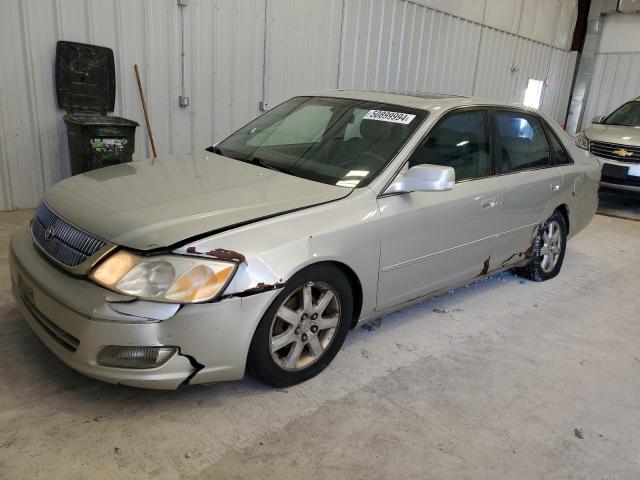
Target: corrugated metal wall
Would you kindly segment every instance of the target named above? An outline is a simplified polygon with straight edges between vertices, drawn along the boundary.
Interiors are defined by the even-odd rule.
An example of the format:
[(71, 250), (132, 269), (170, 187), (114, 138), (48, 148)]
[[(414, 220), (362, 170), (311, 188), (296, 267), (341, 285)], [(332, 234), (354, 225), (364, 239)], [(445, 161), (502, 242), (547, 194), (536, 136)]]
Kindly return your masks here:
[(526, 38), (403, 0), (388, 0), (384, 2), (373, 2), (369, 0), (347, 0), (344, 14), (342, 51), (339, 84), (343, 88), (440, 92), (488, 97), (506, 101), (522, 102), (529, 78), (550, 79), (550, 85), (545, 88), (542, 109), (551, 114), (561, 124), (564, 120), (576, 57), (567, 51)]
[[(551, 79), (551, 86), (546, 89), (542, 108), (563, 122), (575, 57), (562, 49), (572, 28), (576, 0), (520, 0), (506, 9), (503, 0), (467, 0), (448, 3), (441, 0), (191, 0), (183, 11), (185, 26), (185, 94), (191, 98), (189, 108), (178, 108), (177, 98), (181, 93), (180, 50), (180, 11), (175, 0), (4, 0), (0, 29), (0, 210), (34, 206), (47, 187), (69, 175), (66, 129), (56, 105), (53, 78), (53, 59), (57, 39), (99, 44), (113, 48), (116, 60), (117, 94), (114, 114), (143, 122), (132, 65), (140, 64), (159, 155), (185, 152), (202, 148), (220, 139), (258, 114), (260, 101), (270, 108), (288, 97), (308, 90), (337, 87), (388, 90), (434, 91), (485, 96), (505, 100), (521, 101), (528, 78)], [(150, 156), (144, 128), (137, 128), (135, 159)], [(553, 33), (539, 14), (550, 11), (557, 19)]]
[(567, 52), (552, 48), (548, 69), (547, 77), (551, 85), (544, 90), (542, 100), (541, 109), (550, 115), (560, 123), (563, 124), (567, 114), (568, 106), (577, 59), (577, 52)]
[(580, 128), (588, 128), (591, 124), (591, 119), (595, 116), (607, 115), (625, 102), (640, 96), (640, 15), (626, 14), (609, 14), (600, 18), (599, 41), (595, 47), (596, 51), (592, 75), (586, 97), (586, 102)]
[(342, 10), (343, 0), (306, 1), (294, 0), (268, 0), (267, 5), (266, 73), (265, 78), (265, 96), (266, 108), (273, 107), (294, 95), (315, 90), (337, 87), (338, 59), (340, 55), (340, 43)]
[(348, 0), (344, 16), (344, 33), (339, 84), (341, 88), (443, 92), (458, 94), (470, 94), (472, 90), (481, 27), (475, 23), (402, 0), (391, 0), (383, 2), (373, 2), (365, 0)]
[[(176, 100), (181, 91), (180, 56), (180, 12), (175, 0), (55, 0), (44, 2), (5, 0), (0, 25), (0, 210), (34, 206), (47, 187), (69, 175), (66, 129), (55, 99), (53, 63), (57, 39), (106, 45), (115, 51), (117, 88), (114, 114), (143, 122), (133, 67), (136, 62), (141, 66), (144, 87), (159, 154), (186, 152), (209, 145), (258, 114), (258, 102), (262, 100), (265, 20), (265, 0), (235, 1), (222, 0), (192, 1), (185, 10), (186, 92), (192, 105), (186, 109), (179, 108)], [(137, 130), (135, 159), (149, 157), (150, 151), (145, 132), (141, 126)]]
[(594, 116), (605, 115), (610, 113), (624, 102), (640, 96), (640, 52), (635, 53), (607, 53), (597, 54), (592, 78), (589, 90), (585, 112), (583, 118), (583, 128), (587, 127)]

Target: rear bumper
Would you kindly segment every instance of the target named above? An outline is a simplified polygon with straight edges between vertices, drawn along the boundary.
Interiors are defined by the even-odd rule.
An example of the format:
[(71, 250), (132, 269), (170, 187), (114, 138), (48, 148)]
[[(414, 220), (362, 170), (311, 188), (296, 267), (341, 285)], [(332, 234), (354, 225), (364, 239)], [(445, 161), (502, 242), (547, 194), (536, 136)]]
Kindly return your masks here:
[[(108, 300), (113, 294), (86, 280), (70, 276), (54, 267), (38, 253), (25, 229), (12, 236), (9, 257), (12, 286), (17, 306), (27, 322), (44, 344), (61, 360), (73, 369), (90, 377), (109, 382), (144, 388), (174, 389), (184, 383), (205, 383), (241, 379), (244, 374), (247, 353), (253, 333), (263, 314), (279, 291), (266, 292), (242, 298), (231, 298), (213, 303), (184, 306), (168, 319), (160, 321), (135, 315), (124, 314), (114, 310)], [(98, 364), (97, 355), (106, 345), (145, 346), (176, 346), (180, 351), (161, 366), (149, 369), (131, 369), (107, 367)], [(142, 305), (144, 313), (145, 302), (138, 302)]]

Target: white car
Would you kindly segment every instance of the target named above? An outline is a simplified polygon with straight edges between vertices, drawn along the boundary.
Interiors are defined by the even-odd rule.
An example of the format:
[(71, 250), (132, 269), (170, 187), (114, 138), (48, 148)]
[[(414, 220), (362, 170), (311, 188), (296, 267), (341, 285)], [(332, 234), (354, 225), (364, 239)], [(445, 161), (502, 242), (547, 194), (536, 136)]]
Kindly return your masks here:
[(71, 177), (54, 186), (44, 197), (30, 226), (12, 236), (9, 257), (16, 303), (37, 335), (60, 359), (79, 372), (106, 381), (144, 387), (170, 389), (187, 384), (241, 379), (247, 369), (263, 381), (278, 386), (291, 385), (315, 376), (331, 362), (351, 328), (361, 322), (511, 267), (535, 281), (550, 280), (560, 272), (568, 239), (586, 227), (595, 212), (600, 171), (598, 161), (577, 147), (557, 124), (535, 110), (471, 98), (344, 91), (327, 91), (287, 100), (214, 146), (194, 153), (113, 166)]
[(576, 145), (589, 151), (601, 159), (602, 167), (602, 186), (607, 189), (619, 192), (635, 192), (640, 193), (640, 96), (634, 100), (625, 103), (607, 116), (599, 116), (592, 119), (593, 126), (577, 134), (574, 138)]

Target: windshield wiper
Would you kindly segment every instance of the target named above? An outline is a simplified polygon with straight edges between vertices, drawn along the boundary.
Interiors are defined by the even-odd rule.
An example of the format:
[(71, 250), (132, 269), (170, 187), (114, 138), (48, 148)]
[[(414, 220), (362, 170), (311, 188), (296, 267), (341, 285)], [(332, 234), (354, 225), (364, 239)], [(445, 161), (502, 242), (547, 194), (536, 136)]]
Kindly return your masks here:
[(224, 156), (220, 148), (216, 146), (210, 146), (212, 147), (208, 147), (206, 150), (219, 155)]
[(284, 173), (291, 174), (292, 174), (292, 171), (286, 168), (277, 166), (273, 164), (265, 162), (264, 160), (258, 157), (254, 157), (250, 160), (247, 160), (249, 163), (266, 168)]
[(265, 162), (265, 161), (258, 157), (254, 157), (251, 159), (248, 158), (242, 159), (232, 156), (227, 153), (223, 154), (221, 149), (217, 146), (213, 146), (206, 149), (206, 150), (219, 155), (238, 160), (269, 169), (281, 172), (283, 173), (292, 174), (291, 170), (284, 167), (280, 167), (270, 163)]

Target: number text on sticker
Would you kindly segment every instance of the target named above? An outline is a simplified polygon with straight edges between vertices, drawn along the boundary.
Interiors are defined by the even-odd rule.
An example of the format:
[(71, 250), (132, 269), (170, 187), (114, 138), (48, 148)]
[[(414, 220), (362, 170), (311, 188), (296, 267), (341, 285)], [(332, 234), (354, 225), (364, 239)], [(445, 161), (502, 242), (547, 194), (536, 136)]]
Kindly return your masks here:
[(415, 117), (415, 115), (397, 112), (374, 110), (369, 110), (362, 120), (375, 120), (396, 123), (405, 124), (409, 124)]

